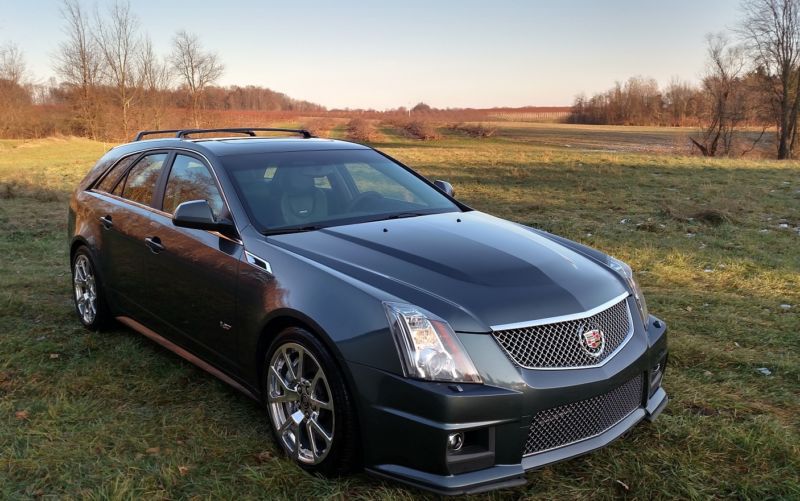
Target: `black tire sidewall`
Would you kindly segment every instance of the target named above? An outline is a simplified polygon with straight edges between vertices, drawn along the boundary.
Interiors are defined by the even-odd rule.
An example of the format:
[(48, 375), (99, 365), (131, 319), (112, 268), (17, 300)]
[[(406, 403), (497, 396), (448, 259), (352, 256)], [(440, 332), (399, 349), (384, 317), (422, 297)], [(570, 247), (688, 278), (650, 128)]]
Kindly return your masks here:
[(321, 473), (327, 475), (339, 475), (352, 472), (356, 465), (356, 417), (351, 395), (338, 365), (323, 344), (312, 334), (306, 330), (298, 327), (290, 327), (285, 329), (273, 340), (265, 354), (262, 373), (262, 398), (273, 437), (280, 448), (288, 455), (274, 425), (267, 397), (268, 386), (267, 377), (272, 357), (278, 347), (291, 342), (301, 345), (316, 358), (323, 370), (331, 390), (335, 415), (334, 434), (330, 452), (320, 464), (312, 465), (294, 461), (306, 471)]

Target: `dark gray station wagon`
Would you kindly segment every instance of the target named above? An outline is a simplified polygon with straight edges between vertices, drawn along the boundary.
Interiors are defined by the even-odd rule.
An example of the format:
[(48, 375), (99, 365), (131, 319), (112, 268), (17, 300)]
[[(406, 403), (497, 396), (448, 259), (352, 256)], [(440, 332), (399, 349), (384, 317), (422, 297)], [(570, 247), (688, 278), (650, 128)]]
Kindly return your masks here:
[[(601, 448), (644, 419), (653, 420), (668, 402), (661, 384), (667, 358), (665, 323), (649, 314), (630, 267), (612, 257), (563, 238), (475, 211), (456, 200), (448, 182), (431, 182), (395, 160), (371, 148), (348, 142), (314, 138), (305, 131), (283, 130), (299, 137), (256, 136), (261, 129), (143, 131), (134, 142), (111, 149), (78, 186), (70, 202), (68, 230), (76, 310), (80, 321), (91, 330), (107, 326), (114, 319), (174, 351), (263, 404), (277, 442), (303, 469), (336, 475), (362, 466), (372, 473), (443, 493), (471, 492), (522, 484), (525, 471)], [(145, 135), (167, 132), (175, 137), (144, 140)]]

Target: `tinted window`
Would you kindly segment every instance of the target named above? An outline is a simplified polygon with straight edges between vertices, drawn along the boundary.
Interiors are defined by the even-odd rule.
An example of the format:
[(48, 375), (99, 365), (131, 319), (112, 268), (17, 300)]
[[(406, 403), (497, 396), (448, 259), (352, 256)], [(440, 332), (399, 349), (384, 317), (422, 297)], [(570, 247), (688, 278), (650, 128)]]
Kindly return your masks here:
[(195, 158), (183, 155), (177, 155), (170, 172), (165, 191), (163, 203), (163, 211), (173, 213), (177, 206), (186, 201), (199, 200), (207, 200), (215, 216), (219, 216), (223, 208), (223, 200), (212, 175), (206, 166)]
[[(159, 175), (167, 154), (154, 154), (145, 157), (138, 161), (134, 167), (129, 171), (125, 180), (120, 182), (120, 184), (124, 183), (121, 192), (121, 196), (127, 199), (146, 205), (150, 205)], [(113, 190), (116, 194), (117, 189)]]
[(398, 214), (417, 215), (456, 211), (460, 209), (437, 190), (395, 162), (372, 150), (349, 150), (285, 152), (228, 156), (225, 160), (225, 167), (232, 176), (238, 192), (256, 226), (263, 231), (305, 226), (332, 226), (387, 218)]
[(125, 172), (135, 159), (137, 155), (132, 155), (122, 159), (114, 165), (96, 187), (97, 190), (110, 193), (118, 180), (119, 180), (121, 174)]

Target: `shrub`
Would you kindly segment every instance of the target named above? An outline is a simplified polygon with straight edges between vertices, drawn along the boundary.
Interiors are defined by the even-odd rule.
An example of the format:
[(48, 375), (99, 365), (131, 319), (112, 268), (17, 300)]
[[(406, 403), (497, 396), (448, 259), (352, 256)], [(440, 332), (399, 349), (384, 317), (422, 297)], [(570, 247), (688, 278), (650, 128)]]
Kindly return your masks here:
[(378, 135), (372, 123), (362, 118), (357, 117), (352, 119), (348, 122), (346, 135), (347, 139), (358, 142), (369, 142), (377, 140)]
[(441, 136), (435, 127), (429, 121), (413, 120), (404, 124), (403, 129), (407, 134), (413, 138), (425, 141), (432, 140), (436, 140), (441, 138)]
[(325, 118), (312, 118), (304, 123), (301, 128), (309, 131), (313, 136), (322, 137), (327, 137), (335, 124), (332, 120)]

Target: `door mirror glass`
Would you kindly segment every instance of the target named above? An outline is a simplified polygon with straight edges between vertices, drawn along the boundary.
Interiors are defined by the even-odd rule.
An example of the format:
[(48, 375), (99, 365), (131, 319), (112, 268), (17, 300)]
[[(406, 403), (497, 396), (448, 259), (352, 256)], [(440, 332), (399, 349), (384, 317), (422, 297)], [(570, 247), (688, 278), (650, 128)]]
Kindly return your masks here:
[(438, 189), (446, 194), (451, 197), (454, 197), (454, 190), (452, 186), (449, 182), (441, 180), (437, 180), (433, 183)]

